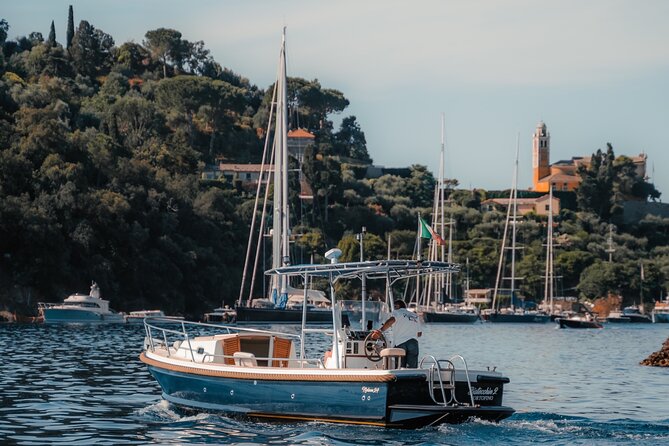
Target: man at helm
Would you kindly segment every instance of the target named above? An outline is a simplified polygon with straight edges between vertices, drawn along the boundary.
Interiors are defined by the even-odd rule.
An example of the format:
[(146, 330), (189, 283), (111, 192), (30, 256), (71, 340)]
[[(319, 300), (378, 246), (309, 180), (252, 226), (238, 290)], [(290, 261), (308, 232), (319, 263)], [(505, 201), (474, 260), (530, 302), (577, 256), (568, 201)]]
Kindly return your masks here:
[(392, 326), (394, 345), (397, 348), (401, 348), (405, 350), (406, 354), (402, 361), (402, 367), (417, 368), (418, 364), (419, 346), (418, 339), (422, 334), (418, 314), (417, 314), (406, 309), (406, 303), (402, 300), (394, 300), (394, 310), (391, 314), (391, 317), (377, 330), (372, 333), (372, 339), (378, 339), (382, 333)]

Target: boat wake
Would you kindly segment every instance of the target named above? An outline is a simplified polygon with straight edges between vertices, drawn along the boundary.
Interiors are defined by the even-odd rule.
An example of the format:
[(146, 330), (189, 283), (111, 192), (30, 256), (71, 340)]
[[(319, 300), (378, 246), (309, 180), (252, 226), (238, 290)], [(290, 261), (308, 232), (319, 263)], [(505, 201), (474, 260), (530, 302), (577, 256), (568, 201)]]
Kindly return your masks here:
[(646, 445), (669, 444), (669, 419), (654, 422), (620, 419), (603, 422), (583, 417), (566, 416), (542, 412), (517, 413), (511, 418), (498, 423), (478, 420), (462, 424), (443, 424), (436, 427), (426, 427), (414, 430), (387, 429), (367, 426), (339, 425), (318, 422), (302, 423), (276, 423), (243, 421), (216, 414), (201, 413), (197, 414), (183, 413), (164, 400), (136, 411), (136, 415), (154, 428), (146, 435), (163, 442), (197, 443), (201, 441), (229, 444), (245, 443), (251, 445), (267, 444), (278, 445), (403, 445), (464, 445), (468, 444), (499, 445), (501, 439), (516, 445), (545, 444), (556, 445), (614, 445), (625, 444)]
[(185, 415), (165, 400), (161, 400), (156, 403), (138, 410), (136, 412), (137, 417), (145, 421), (156, 423), (194, 422), (202, 421), (212, 416), (206, 413), (191, 414)]
[[(602, 422), (580, 417), (563, 416), (555, 414), (536, 412), (532, 413), (516, 414), (513, 418), (498, 424), (482, 421), (455, 426), (443, 426), (440, 430), (456, 429), (461, 434), (466, 435), (469, 439), (491, 444), (495, 443), (495, 438), (514, 438), (518, 439), (527, 438), (527, 444), (536, 443), (559, 444), (618, 444), (632, 441), (636, 444), (646, 444), (650, 445), (665, 444), (669, 443), (669, 424), (667, 420), (656, 423), (642, 422), (631, 420), (614, 420), (607, 422)], [(521, 441), (514, 444), (524, 444), (522, 440)]]

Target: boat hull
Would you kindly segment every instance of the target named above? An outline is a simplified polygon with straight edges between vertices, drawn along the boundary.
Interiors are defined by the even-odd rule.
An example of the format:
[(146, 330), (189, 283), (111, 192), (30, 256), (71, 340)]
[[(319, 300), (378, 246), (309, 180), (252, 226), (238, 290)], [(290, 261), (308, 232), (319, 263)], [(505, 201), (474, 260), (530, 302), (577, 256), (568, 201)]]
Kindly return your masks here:
[(669, 323), (669, 313), (653, 313), (653, 321), (656, 323)]
[(622, 317), (608, 317), (606, 318), (606, 322), (611, 323), (622, 323), (626, 324), (631, 322), (631, 318), (624, 316), (620, 316)]
[(90, 311), (75, 309), (47, 309), (42, 310), (45, 323), (125, 323), (123, 315), (114, 313), (108, 314), (102, 314)]
[[(400, 428), (415, 428), (435, 424), (464, 422), (473, 417), (496, 422), (511, 416), (515, 410), (501, 405), (504, 380), (493, 377), (478, 376), (478, 381), (472, 383), (476, 406), (455, 405), (449, 406), (435, 404), (430, 396), (424, 373), (411, 374), (384, 381), (372, 378), (351, 380), (328, 379), (326, 375), (319, 379), (292, 379), (243, 378), (212, 376), (185, 372), (162, 367), (154, 362), (148, 364), (149, 370), (163, 390), (163, 398), (175, 405), (190, 410), (220, 412), (230, 416), (275, 420), (306, 420)], [(457, 401), (468, 401), (469, 392), (466, 383), (459, 383), (456, 387)]]
[(486, 320), (497, 323), (546, 323), (550, 321), (550, 315), (536, 314), (511, 314), (497, 313), (493, 313), (488, 315)]
[(475, 314), (464, 313), (444, 312), (422, 312), (424, 322), (429, 323), (473, 323), (479, 320), (479, 316)]
[[(275, 309), (244, 307), (236, 307), (236, 324), (243, 324), (264, 323), (269, 324), (301, 324), (303, 311), (300, 309)], [(307, 324), (332, 324), (332, 313), (329, 311), (317, 310), (319, 311), (307, 310)]]
[(559, 328), (565, 328), (588, 329), (595, 329), (604, 328), (601, 324), (595, 321), (574, 320), (558, 318), (556, 321), (559, 325)]

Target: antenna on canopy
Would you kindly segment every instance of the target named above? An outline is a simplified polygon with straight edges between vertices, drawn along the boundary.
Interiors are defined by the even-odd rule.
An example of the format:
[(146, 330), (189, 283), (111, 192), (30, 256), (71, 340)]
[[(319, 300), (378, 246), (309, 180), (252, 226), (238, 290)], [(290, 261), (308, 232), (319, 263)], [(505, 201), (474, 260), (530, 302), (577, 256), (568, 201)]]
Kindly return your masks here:
[(329, 259), (332, 264), (334, 264), (338, 262), (338, 258), (342, 255), (342, 251), (340, 249), (336, 248), (332, 248), (325, 253), (325, 258)]

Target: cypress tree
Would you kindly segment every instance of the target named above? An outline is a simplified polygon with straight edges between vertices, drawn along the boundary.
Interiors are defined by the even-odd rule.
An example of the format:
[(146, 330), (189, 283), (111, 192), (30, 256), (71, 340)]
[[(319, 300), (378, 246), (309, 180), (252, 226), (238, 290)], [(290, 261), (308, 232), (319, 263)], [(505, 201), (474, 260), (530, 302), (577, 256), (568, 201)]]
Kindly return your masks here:
[(52, 20), (50, 28), (50, 30), (48, 38), (48, 44), (53, 47), (56, 46), (56, 35), (54, 21)]
[(74, 31), (73, 10), (72, 5), (69, 5), (68, 19), (66, 35), (66, 46), (68, 50), (71, 46), (72, 40), (74, 36)]

